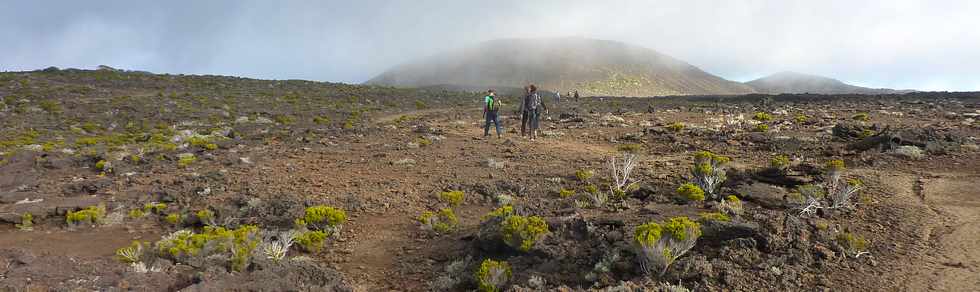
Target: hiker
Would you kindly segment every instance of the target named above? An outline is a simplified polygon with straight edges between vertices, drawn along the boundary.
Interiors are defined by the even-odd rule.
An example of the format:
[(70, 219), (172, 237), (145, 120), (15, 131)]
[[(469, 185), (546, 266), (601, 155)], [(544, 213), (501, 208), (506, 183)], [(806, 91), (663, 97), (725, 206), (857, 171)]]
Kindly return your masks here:
[(521, 136), (526, 138), (527, 134), (527, 130), (529, 113), (528, 112), (529, 108), (526, 106), (530, 101), (530, 90), (528, 86), (524, 86), (524, 96), (522, 100), (521, 105), (519, 109), (519, 113), (521, 116)]
[(556, 90), (555, 94), (556, 100), (556, 104), (560, 104), (561, 99), (560, 90)]
[(485, 119), (484, 133), (484, 137), (489, 137), (490, 124), (492, 121), (496, 129), (497, 137), (500, 138), (502, 131), (502, 127), (500, 124), (498, 116), (498, 111), (501, 104), (500, 100), (495, 97), (495, 89), (489, 89), (485, 98), (483, 112)]
[(574, 98), (577, 103), (579, 101), (579, 97), (580, 97), (579, 93), (576, 89), (574, 92)]
[(537, 89), (535, 85), (532, 84), (528, 86), (528, 94), (525, 100), (525, 104), (521, 106), (528, 115), (528, 124), (530, 140), (534, 141), (537, 136), (537, 131), (539, 127), (540, 117), (543, 109), (547, 111), (547, 107), (540, 96), (537, 93)]

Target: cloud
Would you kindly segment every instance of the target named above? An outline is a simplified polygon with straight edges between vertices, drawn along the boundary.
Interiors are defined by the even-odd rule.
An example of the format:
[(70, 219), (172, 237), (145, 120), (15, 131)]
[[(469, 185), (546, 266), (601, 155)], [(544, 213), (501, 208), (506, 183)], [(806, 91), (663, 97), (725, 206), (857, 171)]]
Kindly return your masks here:
[(497, 38), (578, 36), (622, 41), (658, 50), (726, 78), (743, 81), (786, 70), (823, 75), (864, 86), (940, 90), (980, 90), (980, 23), (980, 1), (793, 1), (586, 1), (582, 0), (496, 1), (363, 0), (359, 1), (168, 1), (154, 2), (110, 1), (84, 2), (66, 0), (60, 1), (13, 1), (0, 14), (0, 39), (10, 40), (0, 47), (0, 70), (28, 70), (49, 66), (90, 68), (99, 64), (158, 72), (231, 75), (281, 79), (291, 78), (349, 82), (362, 82), (392, 66), (425, 56)]

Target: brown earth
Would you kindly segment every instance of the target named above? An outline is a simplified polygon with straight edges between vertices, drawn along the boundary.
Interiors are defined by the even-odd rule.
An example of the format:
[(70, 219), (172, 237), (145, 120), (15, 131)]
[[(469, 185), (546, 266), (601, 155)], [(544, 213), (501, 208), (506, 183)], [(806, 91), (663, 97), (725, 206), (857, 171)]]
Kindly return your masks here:
[[(504, 138), (482, 138), (478, 112), (467, 107), (472, 97), (410, 92), (428, 105), (424, 110), (411, 104), (417, 99), (393, 100), (403, 105), (368, 112), (348, 130), (340, 123), (351, 111), (340, 105), (335, 113), (315, 112), (319, 105), (345, 99), (348, 93), (324, 84), (323, 96), (280, 108), (242, 91), (239, 103), (231, 103), (239, 115), (296, 116), (295, 124), (235, 122), (236, 114), (221, 119), (235, 132), (214, 151), (190, 147), (137, 163), (111, 159), (115, 171), (103, 175), (93, 169), (94, 162), (132, 149), (125, 147), (76, 156), (50, 151), (7, 150), (0, 177), (0, 198), (16, 198), (0, 205), (0, 217), (14, 222), (0, 224), (0, 289), (197, 290), (215, 289), (274, 290), (287, 288), (257, 284), (277, 275), (290, 281), (316, 283), (296, 290), (427, 291), (452, 261), (473, 256), (468, 275), (484, 257), (509, 261), (515, 273), (511, 285), (527, 287), (531, 275), (547, 279), (547, 290), (605, 288), (630, 280), (653, 289), (653, 282), (667, 281), (697, 290), (726, 291), (830, 290), (835, 291), (969, 291), (980, 285), (977, 223), (980, 218), (980, 152), (976, 151), (977, 122), (966, 120), (980, 108), (978, 96), (889, 96), (860, 99), (812, 96), (743, 97), (717, 102), (698, 98), (644, 99), (586, 99), (554, 109), (543, 124), (546, 135), (535, 142), (519, 137), (519, 119), (506, 117)], [(206, 206), (230, 222), (256, 224), (267, 230), (288, 229), (307, 205), (324, 204), (345, 209), (349, 220), (322, 252), (289, 251), (291, 256), (310, 256), (314, 263), (273, 269), (258, 260), (244, 273), (220, 267), (178, 264), (165, 267), (166, 272), (136, 273), (114, 259), (114, 251), (133, 240), (152, 241), (178, 229), (153, 216), (91, 227), (67, 228), (62, 210), (92, 205), (77, 198), (95, 198), (113, 213), (123, 213), (151, 201), (168, 201), (167, 213), (191, 213)], [(723, 193), (739, 195), (747, 207), (736, 223), (759, 226), (750, 235), (710, 234), (729, 238), (716, 241), (703, 239), (664, 276), (645, 281), (632, 257), (630, 233), (639, 224), (712, 211), (711, 204), (684, 203), (673, 192), (687, 177), (693, 151), (708, 150), (733, 158)], [(14, 111), (24, 102), (2, 107), (5, 140), (29, 126), (42, 131), (37, 143), (60, 136), (68, 141), (62, 147), (85, 151), (71, 142), (75, 135), (62, 120), (100, 120), (125, 125), (120, 112), (147, 110), (140, 106), (109, 105), (112, 96), (156, 91), (140, 84), (160, 83), (162, 88), (207, 93), (210, 87), (182, 79), (152, 81), (127, 79), (89, 80), (85, 76), (23, 73), (0, 85), (0, 96), (17, 95), (28, 101), (24, 113)], [(758, 178), (774, 153), (793, 156), (791, 171), (806, 181), (821, 182), (820, 167), (829, 159), (844, 159), (847, 177), (861, 178), (865, 186), (855, 208), (804, 218), (783, 197), (789, 187)], [(581, 189), (574, 172), (592, 168), (600, 185), (607, 177), (605, 162), (624, 144), (641, 144), (639, 167), (635, 175), (642, 188), (602, 208), (578, 208), (572, 198), (559, 198), (558, 189)], [(496, 197), (506, 193), (520, 212), (545, 218), (552, 232), (528, 253), (486, 250), (479, 234), (483, 215), (497, 207)], [(871, 129), (900, 129), (908, 139), (932, 140), (919, 160), (876, 150), (855, 153), (844, 148), (853, 141), (833, 136), (831, 126), (850, 122), (856, 112), (870, 112), (871, 121), (859, 123)], [(461, 222), (456, 232), (439, 236), (421, 229), (416, 219), (422, 212), (443, 207), (435, 195), (444, 190), (464, 190), (467, 199), (455, 211)], [(18, 79), (35, 83), (82, 84), (95, 88), (90, 104), (59, 98), (65, 111), (59, 116), (29, 109), (40, 100), (50, 100), (41, 86), (33, 86), (27, 95)], [(854, 233), (868, 240), (867, 255), (856, 258), (843, 256), (837, 233)], [(184, 117), (173, 104), (174, 112), (152, 117), (178, 126), (188, 120), (206, 123), (194, 132), (215, 126), (207, 111)], [(385, 96), (410, 93), (351, 87), (361, 107), (385, 102)], [(25, 205), (41, 211), (33, 231), (20, 231), (13, 227)], [(754, 112), (775, 113), (768, 133), (751, 133)], [(597, 262), (612, 254), (622, 255), (609, 272), (587, 279)], [(263, 81), (218, 80), (219, 87), (264, 88)], [(199, 159), (187, 168), (177, 167), (174, 156), (182, 152), (194, 152)], [(303, 85), (287, 84), (269, 94), (304, 93)], [(333, 116), (329, 126), (311, 123), (313, 116)], [(687, 125), (680, 133), (665, 128), (676, 121)], [(468, 290), (476, 286), (465, 280), (453, 289)], [(810, 118), (802, 124), (793, 119), (801, 112)], [(44, 198), (41, 202), (13, 203), (25, 198)], [(120, 111), (108, 117), (105, 112), (112, 107)], [(200, 225), (188, 224), (179, 228), (200, 229)], [(424, 137), (432, 145), (415, 145)]]

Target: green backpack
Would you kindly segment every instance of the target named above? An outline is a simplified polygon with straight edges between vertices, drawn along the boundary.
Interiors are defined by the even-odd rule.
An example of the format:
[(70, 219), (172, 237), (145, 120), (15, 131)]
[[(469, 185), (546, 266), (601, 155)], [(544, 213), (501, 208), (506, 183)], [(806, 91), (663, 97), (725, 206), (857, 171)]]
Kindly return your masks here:
[(495, 96), (490, 96), (491, 100), (487, 103), (488, 109), (488, 111), (497, 111), (501, 105), (501, 103), (499, 99), (495, 98)]

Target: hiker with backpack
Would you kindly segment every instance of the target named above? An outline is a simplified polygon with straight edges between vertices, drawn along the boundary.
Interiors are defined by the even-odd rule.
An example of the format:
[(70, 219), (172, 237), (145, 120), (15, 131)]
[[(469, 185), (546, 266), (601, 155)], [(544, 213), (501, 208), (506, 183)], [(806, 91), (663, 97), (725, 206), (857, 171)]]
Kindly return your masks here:
[(489, 137), (490, 124), (492, 121), (495, 126), (498, 139), (501, 137), (502, 129), (499, 120), (498, 111), (501, 105), (500, 101), (495, 95), (495, 90), (489, 89), (486, 97), (484, 103), (484, 111), (483, 113), (485, 118), (484, 133), (484, 137)]
[(539, 127), (540, 117), (543, 108), (547, 112), (547, 108), (542, 99), (537, 93), (537, 89), (535, 85), (532, 84), (527, 87), (527, 93), (521, 106), (521, 110), (526, 116), (526, 122), (522, 124), (522, 137), (525, 132), (525, 123), (530, 131), (529, 132), (530, 140), (535, 140), (537, 136), (537, 131)]

